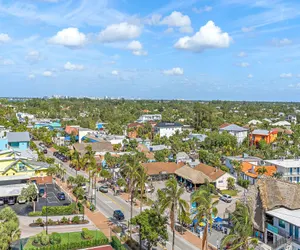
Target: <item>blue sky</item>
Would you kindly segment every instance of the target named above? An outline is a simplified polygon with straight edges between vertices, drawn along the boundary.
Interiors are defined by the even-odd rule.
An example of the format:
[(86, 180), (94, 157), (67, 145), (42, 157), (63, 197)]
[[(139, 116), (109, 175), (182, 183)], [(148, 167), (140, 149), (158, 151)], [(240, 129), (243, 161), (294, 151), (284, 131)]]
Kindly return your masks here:
[(300, 2), (296, 0), (172, 0), (147, 1), (133, 0), (0, 0), (0, 54), (1, 96), (32, 96), (59, 95), (167, 99), (199, 99), (299, 101), (300, 87), (300, 70), (299, 66), (300, 52)]

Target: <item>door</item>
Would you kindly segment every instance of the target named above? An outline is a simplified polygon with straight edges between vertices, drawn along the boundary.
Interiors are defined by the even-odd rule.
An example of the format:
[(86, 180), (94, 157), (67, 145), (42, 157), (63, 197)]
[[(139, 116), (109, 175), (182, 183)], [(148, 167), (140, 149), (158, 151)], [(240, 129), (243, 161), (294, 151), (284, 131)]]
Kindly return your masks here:
[(293, 236), (293, 230), (294, 226), (292, 224), (288, 225), (290, 226), (289, 235), (292, 236)]

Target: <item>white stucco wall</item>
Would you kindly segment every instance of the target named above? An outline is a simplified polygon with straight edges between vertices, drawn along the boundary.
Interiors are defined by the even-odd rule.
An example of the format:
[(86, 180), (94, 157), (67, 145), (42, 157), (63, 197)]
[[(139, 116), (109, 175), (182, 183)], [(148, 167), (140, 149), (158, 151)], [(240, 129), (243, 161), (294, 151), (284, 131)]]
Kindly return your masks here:
[(158, 129), (158, 132), (161, 138), (162, 137), (164, 136), (169, 137), (175, 134), (177, 132), (175, 131), (179, 131), (180, 134), (182, 132), (182, 128), (180, 127), (166, 127), (168, 128), (163, 127)]
[(236, 178), (230, 174), (229, 173), (225, 173), (224, 175), (220, 177), (215, 181), (216, 185), (216, 188), (222, 190), (228, 189), (227, 188), (227, 179), (230, 178), (230, 177), (235, 179), (235, 183), (236, 182)]

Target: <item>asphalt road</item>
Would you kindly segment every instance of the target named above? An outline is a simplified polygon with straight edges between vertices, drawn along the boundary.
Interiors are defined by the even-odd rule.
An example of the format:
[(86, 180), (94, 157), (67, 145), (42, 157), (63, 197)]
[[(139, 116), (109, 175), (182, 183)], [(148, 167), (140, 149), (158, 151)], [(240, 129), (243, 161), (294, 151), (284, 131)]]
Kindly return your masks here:
[[(96, 198), (96, 205), (97, 209), (107, 217), (112, 219), (113, 211), (116, 210), (120, 210), (124, 213), (125, 217), (125, 221), (123, 223), (127, 224), (130, 217), (130, 204), (119, 197), (113, 195), (111, 191), (105, 194), (97, 191)], [(199, 249), (184, 239), (176, 235), (175, 240), (175, 250), (194, 250)], [(53, 156), (53, 153), (48, 150), (47, 157), (51, 157), (55, 159), (55, 162), (61, 164), (66, 170), (68, 176), (76, 176), (76, 171), (72, 169), (68, 166), (68, 163), (64, 163)], [(167, 242), (166, 247), (168, 250), (172, 249), (171, 241), (172, 239), (172, 235), (171, 230), (168, 230), (169, 237), (169, 241)], [(87, 179), (89, 177), (85, 172), (81, 171), (77, 171), (77, 174), (84, 175)], [(139, 213), (139, 209), (133, 209), (133, 217)], [(161, 246), (156, 249), (163, 249)], [(40, 142), (34, 142), (37, 144)]]

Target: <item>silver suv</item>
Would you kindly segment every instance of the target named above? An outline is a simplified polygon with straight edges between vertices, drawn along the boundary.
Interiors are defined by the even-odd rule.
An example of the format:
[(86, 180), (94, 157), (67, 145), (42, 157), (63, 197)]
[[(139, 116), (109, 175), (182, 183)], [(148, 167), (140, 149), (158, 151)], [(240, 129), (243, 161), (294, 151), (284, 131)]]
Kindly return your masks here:
[(228, 203), (232, 202), (232, 197), (229, 195), (225, 194), (221, 196), (220, 199), (220, 200), (224, 200), (223, 201)]

